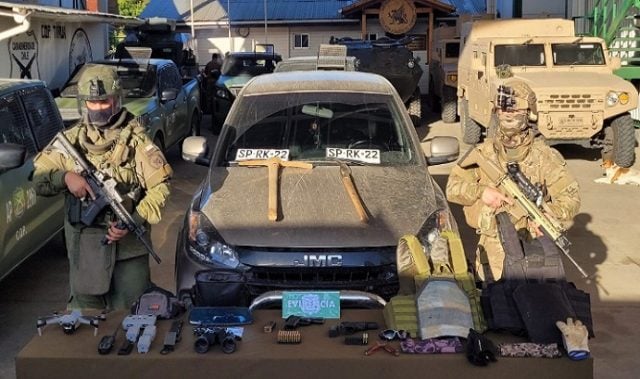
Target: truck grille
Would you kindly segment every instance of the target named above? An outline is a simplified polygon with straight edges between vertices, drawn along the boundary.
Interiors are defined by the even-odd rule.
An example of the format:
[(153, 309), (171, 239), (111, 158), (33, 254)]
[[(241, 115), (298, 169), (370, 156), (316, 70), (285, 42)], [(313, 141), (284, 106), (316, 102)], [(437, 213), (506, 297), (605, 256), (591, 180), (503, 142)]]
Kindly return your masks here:
[(395, 265), (385, 265), (383, 266), (357, 267), (325, 267), (321, 268), (287, 267), (252, 267), (248, 272), (247, 283), (251, 297), (257, 296), (267, 291), (287, 289), (288, 290), (359, 290), (374, 293), (387, 300), (398, 293), (398, 281)]
[(539, 110), (552, 110), (559, 111), (582, 110), (602, 110), (604, 103), (604, 97), (592, 94), (552, 94), (554, 95), (541, 96), (538, 100), (538, 106)]

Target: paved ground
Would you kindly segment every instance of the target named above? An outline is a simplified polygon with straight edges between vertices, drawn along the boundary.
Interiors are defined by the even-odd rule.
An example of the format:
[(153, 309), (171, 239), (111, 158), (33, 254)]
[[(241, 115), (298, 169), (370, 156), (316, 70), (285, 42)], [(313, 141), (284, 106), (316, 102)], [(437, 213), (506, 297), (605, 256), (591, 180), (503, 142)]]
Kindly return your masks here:
[[(592, 180), (602, 175), (597, 160), (599, 155), (595, 152), (573, 146), (563, 146), (559, 149), (567, 159), (570, 169), (578, 179), (582, 192), (582, 209), (569, 231), (569, 238), (573, 243), (572, 254), (591, 276), (585, 281), (569, 263), (565, 264), (569, 277), (580, 288), (589, 292), (592, 298), (596, 338), (589, 342), (595, 358), (596, 378), (636, 378), (640, 376), (640, 364), (636, 357), (640, 332), (636, 326), (640, 302), (640, 219), (636, 214), (640, 209), (640, 187), (596, 184)], [(0, 378), (11, 378), (15, 376), (14, 357), (35, 334), (35, 322), (38, 317), (65, 308), (68, 290), (66, 257), (58, 239), (47, 245), (0, 284)], [(159, 266), (152, 262), (152, 278), (157, 284), (166, 288), (174, 288), (173, 261), (177, 232), (192, 194), (206, 172), (206, 168), (184, 163), (175, 149), (167, 155), (176, 172), (171, 200), (168, 205), (162, 223), (152, 230), (153, 243), (164, 262)], [(440, 121), (428, 121), (418, 131), (425, 144), (434, 135), (459, 135), (459, 124), (446, 125)], [(463, 225), (460, 208), (453, 207), (460, 223), (465, 248), (472, 252), (476, 242), (474, 233)], [(441, 186), (445, 185), (452, 163), (432, 168), (432, 173)], [(640, 162), (633, 167), (640, 170)], [(209, 125), (207, 116), (203, 125)]]

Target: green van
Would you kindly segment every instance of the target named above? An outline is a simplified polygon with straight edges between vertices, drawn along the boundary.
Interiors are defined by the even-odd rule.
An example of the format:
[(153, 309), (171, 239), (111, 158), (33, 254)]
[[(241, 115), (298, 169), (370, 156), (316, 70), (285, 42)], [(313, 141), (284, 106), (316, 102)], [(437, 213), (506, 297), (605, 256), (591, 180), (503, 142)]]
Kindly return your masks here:
[(35, 186), (30, 180), (35, 155), (52, 140), (55, 134), (63, 129), (62, 119), (51, 95), (43, 82), (35, 80), (18, 80), (0, 79), (0, 280), (62, 230), (64, 218), (63, 208), (64, 200), (62, 195), (48, 198), (36, 196)]

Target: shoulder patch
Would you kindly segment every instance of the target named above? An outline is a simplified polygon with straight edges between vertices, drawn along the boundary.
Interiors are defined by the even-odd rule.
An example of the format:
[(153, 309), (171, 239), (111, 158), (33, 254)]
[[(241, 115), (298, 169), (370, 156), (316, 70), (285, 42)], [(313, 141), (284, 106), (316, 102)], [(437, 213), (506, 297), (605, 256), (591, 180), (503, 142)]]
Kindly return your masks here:
[(149, 164), (155, 169), (159, 169), (163, 167), (166, 163), (166, 161), (163, 156), (158, 150), (156, 153), (152, 154), (149, 158)]

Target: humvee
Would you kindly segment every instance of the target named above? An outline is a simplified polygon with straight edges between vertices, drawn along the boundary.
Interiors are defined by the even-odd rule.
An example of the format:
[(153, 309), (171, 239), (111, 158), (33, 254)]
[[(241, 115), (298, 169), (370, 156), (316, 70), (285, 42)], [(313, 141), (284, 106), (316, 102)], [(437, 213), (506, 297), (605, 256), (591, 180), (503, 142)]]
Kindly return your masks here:
[(494, 104), (497, 86), (512, 78), (517, 78), (526, 82), (537, 95), (537, 128), (549, 144), (574, 143), (590, 148), (603, 148), (603, 158), (612, 160), (621, 167), (631, 167), (635, 158), (634, 124), (628, 112), (637, 107), (638, 91), (632, 84), (614, 75), (612, 71), (620, 67), (620, 58), (611, 58), (603, 40), (596, 37), (575, 36), (573, 21), (559, 19), (504, 20), (478, 21), (463, 26), (461, 37), (461, 52), (458, 64), (458, 113), (460, 117), (464, 143), (472, 144), (479, 142), (484, 127), (485, 135), (490, 136), (495, 128)]
[(452, 123), (456, 121), (457, 113), (457, 71), (458, 59), (460, 51), (460, 40), (455, 26), (448, 26), (445, 25), (437, 27), (434, 31), (434, 42), (431, 54), (432, 59), (429, 64), (429, 95), (431, 99), (432, 108), (436, 108), (439, 104), (442, 120), (446, 123)]

